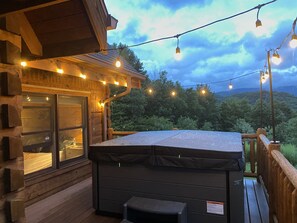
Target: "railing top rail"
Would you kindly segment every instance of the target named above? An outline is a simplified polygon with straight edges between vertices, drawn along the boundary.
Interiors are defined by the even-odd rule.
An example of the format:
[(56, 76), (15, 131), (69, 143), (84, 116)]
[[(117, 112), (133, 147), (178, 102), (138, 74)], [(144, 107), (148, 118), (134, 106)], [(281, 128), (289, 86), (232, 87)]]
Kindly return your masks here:
[(285, 158), (281, 152), (277, 150), (273, 150), (271, 153), (271, 154), (274, 159), (279, 165), (284, 173), (290, 181), (295, 188), (297, 188), (297, 169), (295, 169), (289, 161)]
[(260, 134), (259, 136), (264, 145), (267, 150), (268, 150), (268, 148), (271, 143), (267, 137), (263, 134)]
[(256, 139), (257, 138), (257, 134), (253, 133), (253, 134), (242, 133), (244, 134), (241, 134), (243, 139)]

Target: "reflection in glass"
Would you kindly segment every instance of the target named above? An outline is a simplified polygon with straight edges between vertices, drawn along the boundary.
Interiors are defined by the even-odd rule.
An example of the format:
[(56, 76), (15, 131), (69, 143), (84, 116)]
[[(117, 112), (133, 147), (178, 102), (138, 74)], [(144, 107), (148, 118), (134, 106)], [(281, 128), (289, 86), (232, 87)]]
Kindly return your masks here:
[(80, 128), (78, 129), (59, 131), (59, 147), (60, 157), (60, 161), (62, 161), (70, 159), (81, 156), (84, 154), (83, 143), (83, 138), (82, 129)]
[(24, 173), (27, 174), (51, 167), (53, 163), (52, 157), (52, 153), (54, 148), (54, 132), (52, 116), (53, 106), (53, 96), (46, 95), (25, 94), (23, 97), (23, 109), (21, 115), (23, 131), (22, 140), (24, 148)]

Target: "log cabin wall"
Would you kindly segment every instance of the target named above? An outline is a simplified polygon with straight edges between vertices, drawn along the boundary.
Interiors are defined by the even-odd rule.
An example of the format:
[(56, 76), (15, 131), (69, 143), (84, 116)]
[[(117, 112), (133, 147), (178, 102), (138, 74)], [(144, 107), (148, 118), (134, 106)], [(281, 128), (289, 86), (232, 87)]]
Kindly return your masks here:
[[(86, 97), (88, 102), (87, 122), (88, 126), (88, 143), (90, 144), (97, 143), (102, 141), (102, 109), (98, 104), (99, 101), (104, 99), (108, 91), (108, 87), (99, 82), (89, 80), (67, 75), (61, 75), (56, 73), (29, 68), (23, 69), (22, 88), (24, 94), (28, 93), (37, 93), (52, 94)], [(25, 195), (26, 205), (29, 205), (48, 196), (77, 183), (91, 175), (91, 170), (90, 163), (85, 155), (84, 158), (60, 167), (58, 169), (46, 171), (39, 174), (38, 173), (25, 176), (25, 186), (26, 184)]]
[(20, 117), (22, 105), (21, 94), (21, 83), (20, 79), (22, 75), (21, 69), (16, 65), (18, 60), (20, 59), (21, 41), (19, 24), (16, 23), (10, 15), (4, 18), (0, 18), (0, 27), (1, 31), (0, 36), (0, 115), (0, 195), (0, 222), (25, 222), (24, 203), (24, 178), (21, 136), (21, 121)]

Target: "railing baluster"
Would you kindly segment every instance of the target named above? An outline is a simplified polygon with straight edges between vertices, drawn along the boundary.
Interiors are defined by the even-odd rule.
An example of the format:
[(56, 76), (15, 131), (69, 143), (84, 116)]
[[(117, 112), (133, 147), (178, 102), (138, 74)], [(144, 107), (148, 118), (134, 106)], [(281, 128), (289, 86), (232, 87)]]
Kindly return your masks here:
[(254, 173), (255, 173), (255, 142), (252, 138), (250, 141), (250, 158), (251, 172)]

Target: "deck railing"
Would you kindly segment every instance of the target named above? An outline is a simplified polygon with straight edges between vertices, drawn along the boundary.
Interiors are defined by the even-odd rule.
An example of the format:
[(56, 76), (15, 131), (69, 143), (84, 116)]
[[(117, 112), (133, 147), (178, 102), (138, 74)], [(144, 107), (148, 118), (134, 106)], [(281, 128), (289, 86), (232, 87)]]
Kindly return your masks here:
[[(283, 155), (280, 151), (280, 144), (269, 141), (266, 136), (266, 132), (259, 128), (256, 134), (242, 134), (242, 137), (246, 162), (246, 166), (244, 175), (248, 177), (256, 177), (265, 186), (267, 199), (269, 206), (269, 218), (270, 223), (297, 223), (297, 171)], [(123, 132), (121, 131), (113, 131), (113, 129), (109, 129), (109, 139), (132, 134), (136, 132), (130, 131)]]
[(263, 180), (265, 186), (267, 190), (269, 199), (269, 212), (270, 222), (289, 223), (297, 223), (297, 171), (289, 162), (283, 155), (280, 151), (280, 144), (274, 143), (269, 141), (266, 137), (261, 130), (258, 130), (258, 143), (257, 147), (258, 153), (258, 178)]

